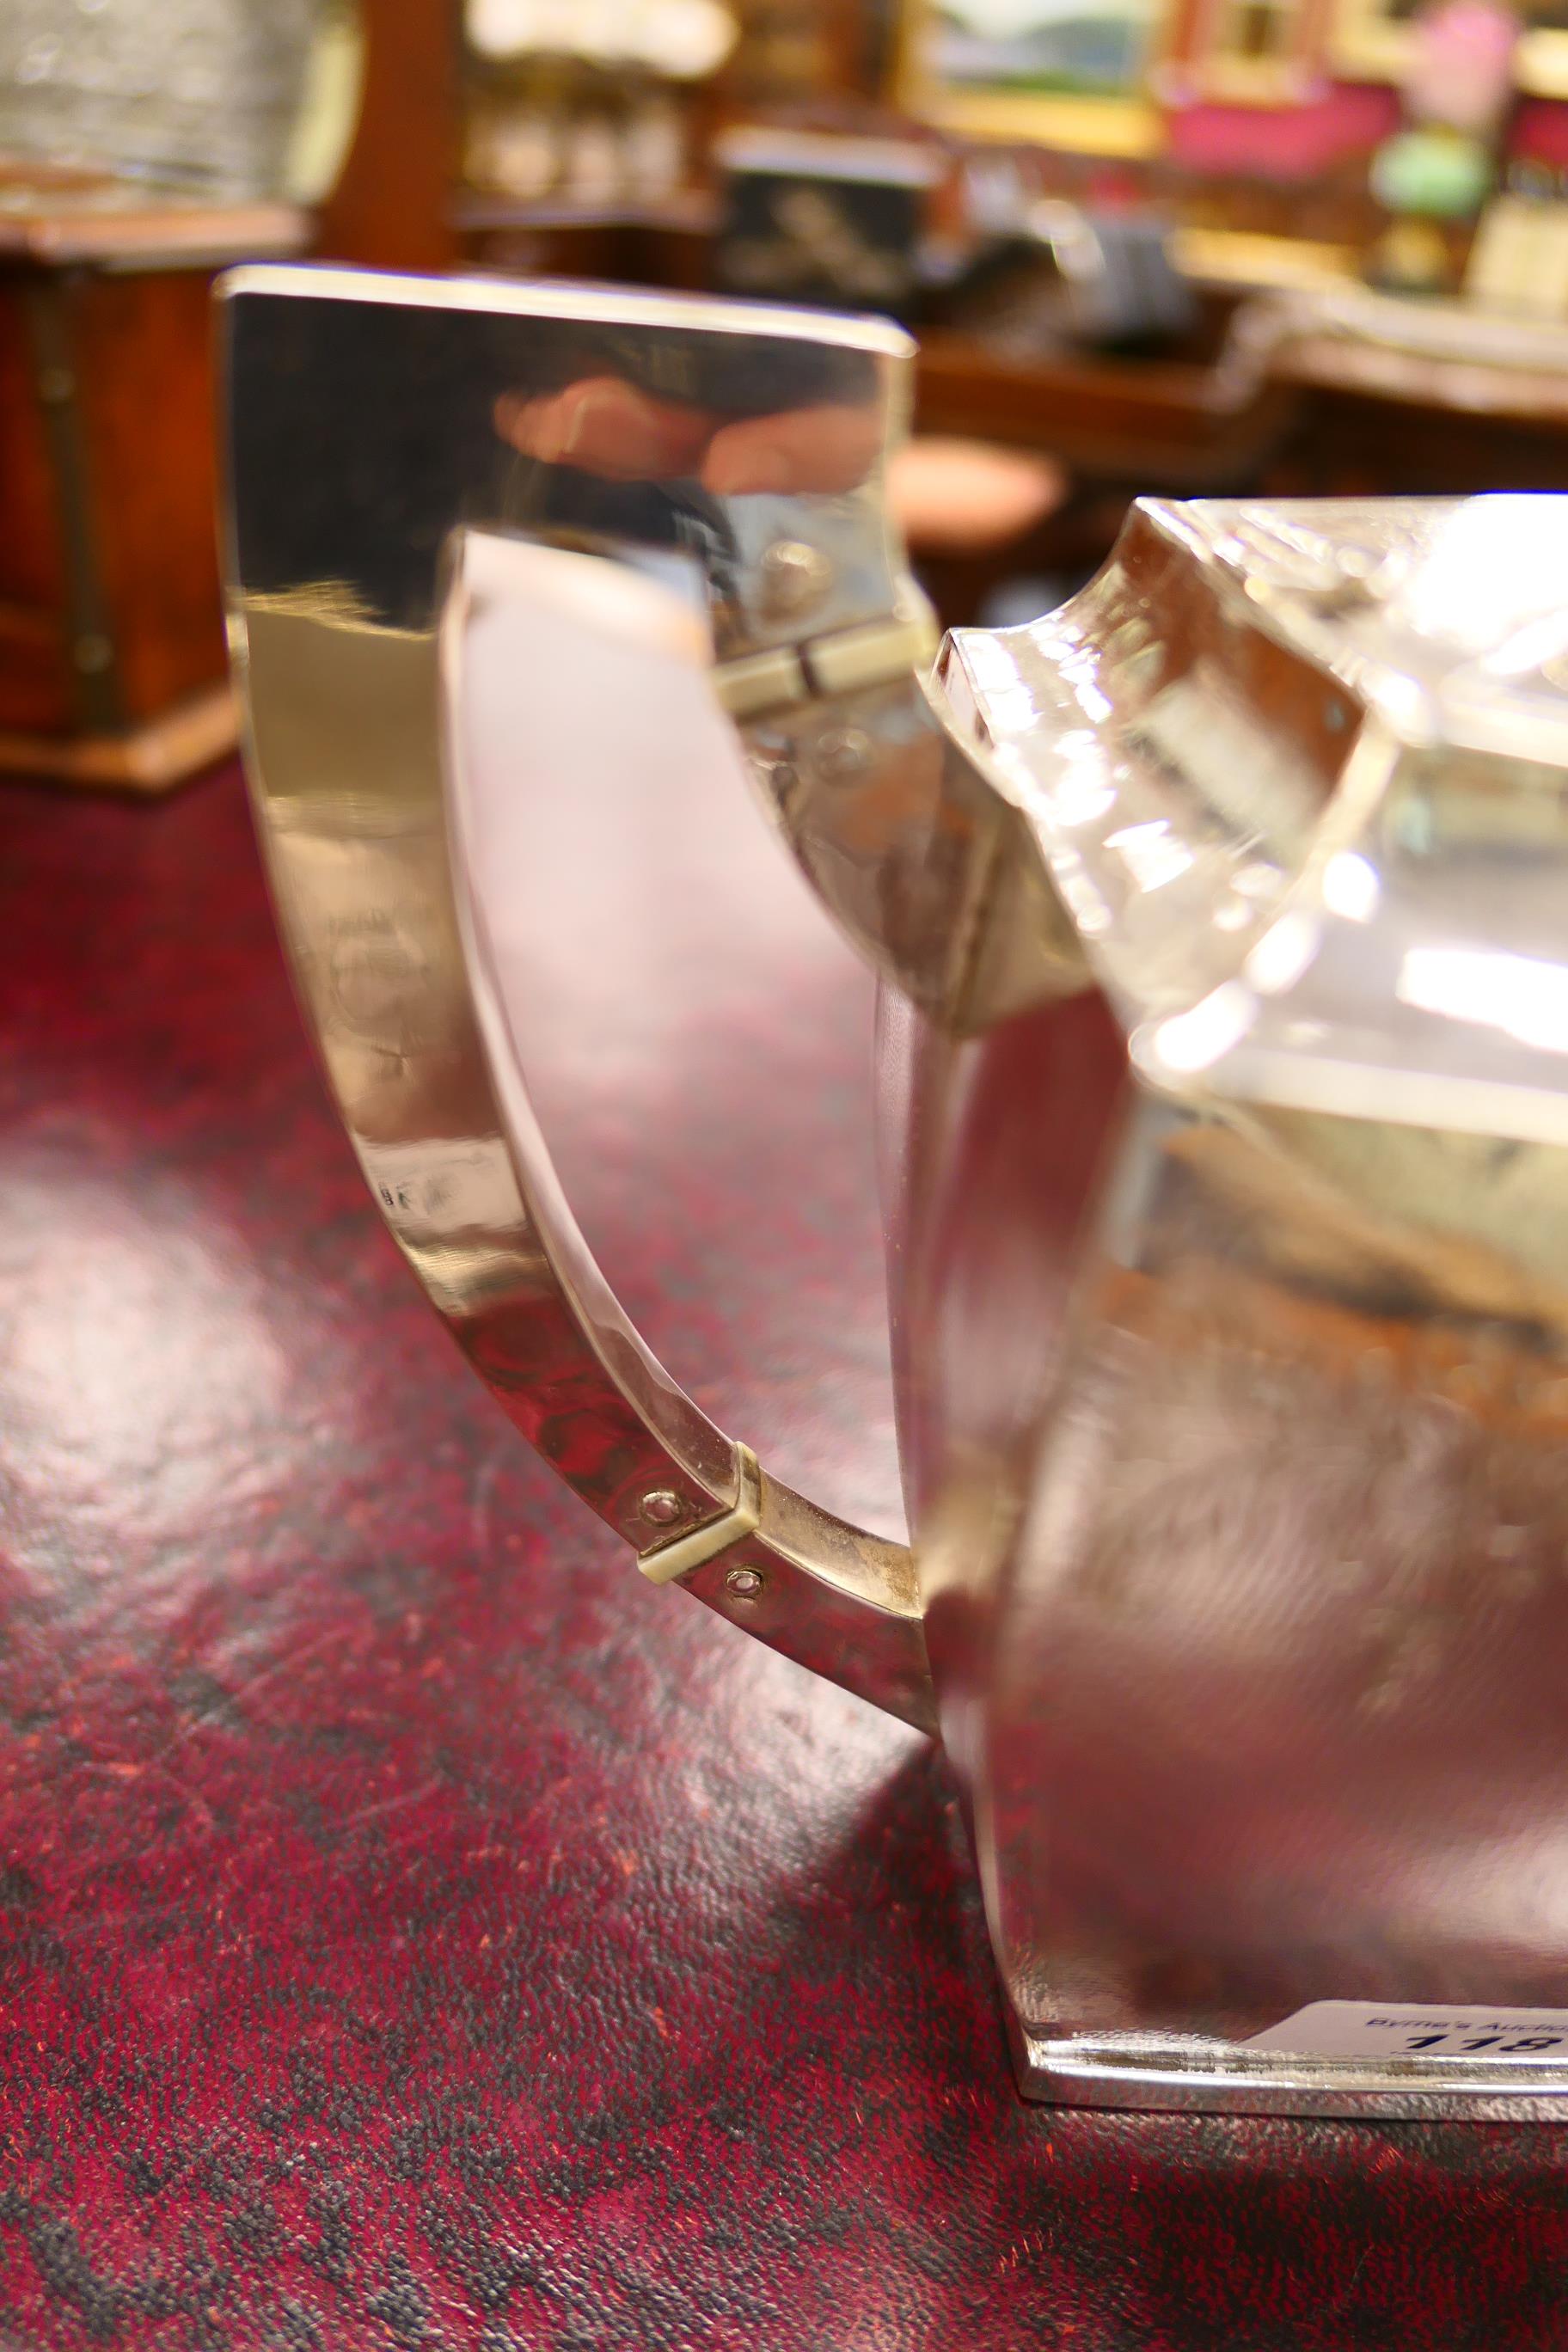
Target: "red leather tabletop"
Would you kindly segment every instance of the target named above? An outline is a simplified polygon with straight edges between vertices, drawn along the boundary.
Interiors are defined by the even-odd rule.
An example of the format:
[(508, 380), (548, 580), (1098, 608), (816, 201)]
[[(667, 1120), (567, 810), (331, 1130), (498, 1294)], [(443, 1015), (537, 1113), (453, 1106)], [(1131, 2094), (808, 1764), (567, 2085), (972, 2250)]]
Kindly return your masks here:
[[(157, 807), (0, 793), (0, 2339), (6, 2347), (468, 2347), (523, 2352), (913, 2352), (1344, 2347), (1358, 2352), (1514, 2352), (1568, 2344), (1568, 2147), (1553, 2129), (1145, 2118), (1026, 2109), (1011, 2086), (973, 1882), (940, 1756), (636, 1573), (628, 1556), (538, 1467), (442, 1337), (374, 1217), (314, 1074), (274, 946), (237, 777), (228, 772)], [(585, 901), (578, 931), (590, 982), (565, 992), (545, 1105), (591, 1233), (633, 1308), (709, 1409), (838, 1508), (896, 1514), (866, 1127), (867, 988), (812, 916), (730, 906), (731, 950), (688, 927), (653, 824), (631, 845), (659, 984), (616, 992), (616, 957)]]

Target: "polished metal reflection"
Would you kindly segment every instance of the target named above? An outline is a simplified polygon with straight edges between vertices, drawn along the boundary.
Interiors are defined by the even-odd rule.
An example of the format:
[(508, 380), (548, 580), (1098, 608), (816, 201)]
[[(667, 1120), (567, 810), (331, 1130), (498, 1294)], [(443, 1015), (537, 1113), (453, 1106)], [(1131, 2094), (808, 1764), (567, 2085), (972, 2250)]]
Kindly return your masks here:
[[(646, 1349), (603, 1280), (561, 1194), (505, 1033), (502, 994), (489, 982), (460, 852), (455, 893), (442, 767), (448, 757), (459, 815), (468, 816), (460, 725), (443, 740), (443, 714), (459, 710), (465, 640), (507, 554), (532, 553), (533, 659), (546, 659), (542, 625), (587, 614), (611, 660), (616, 644), (714, 680), (729, 706), (815, 714), (818, 669), (843, 682), (831, 713), (849, 726), (898, 647), (905, 694), (919, 610), (886, 528), (878, 486), (907, 342), (895, 328), (647, 298), (265, 268), (237, 273), (226, 290), (232, 430), (231, 621), (235, 665), (248, 715), (248, 762), (281, 926), (333, 1090), (368, 1181), (402, 1249), (472, 1361), (534, 1444), (638, 1554), (647, 1575), (685, 1587), (776, 1646), (920, 1725), (933, 1721), (918, 1597), (906, 1549), (848, 1526), (773, 1479), (710, 1423)], [(779, 544), (818, 551), (816, 596), (780, 593)]]
[[(1568, 840), (1568, 629), (1562, 610), (1568, 500), (1495, 499), (1452, 504), (1143, 507), (1098, 582), (1065, 609), (1020, 632), (960, 635), (945, 657), (949, 697), (1012, 780), (1115, 1026), (1066, 1001), (965, 1046), (918, 1022), (896, 1043), (926, 1127), (910, 1177), (906, 1425), (932, 1655), (945, 1711), (964, 1726), (994, 1929), (1029, 2082), (1064, 2098), (1356, 2113), (1551, 2114), (1568, 2080), (1562, 2058), (1399, 2056), (1357, 2061), (1255, 2044), (1314, 2001), (1562, 2007), (1568, 1971), (1567, 1746), (1560, 1697), (1567, 1668), (1568, 938), (1561, 868)], [(1072, 1110), (1071, 1147), (1043, 1154), (1037, 1128)], [(1033, 1165), (1030, 1205), (1006, 1200)]]
[[(1522, 2053), (1340, 2055), (1290, 2021), (1322, 2001), (1554, 2009), (1568, 1988), (1563, 1437), (1568, 1436), (1568, 631), (1561, 614), (1568, 500), (1140, 507), (1100, 578), (1030, 629), (957, 635), (925, 677), (926, 625), (881, 507), (879, 457), (899, 424), (907, 345), (892, 329), (658, 298), (265, 271), (231, 289), (237, 663), (249, 690), (253, 776), (283, 925), (349, 1132), (405, 1254), (519, 1425), (662, 1579), (915, 1721), (931, 1706), (964, 1784), (1026, 2086), (1082, 2103), (1482, 2116), (1553, 2114), (1568, 2076), (1544, 2035)], [(897, 1383), (914, 1559), (793, 1496), (694, 1409), (626, 1324), (563, 1202), (529, 1108), (504, 941), (481, 882), (494, 848), (464, 677), (475, 628), (514, 625), (519, 660), (643, 709), (696, 760), (749, 766), (802, 868), (885, 975), (880, 1061)], [(518, 747), (518, 790), (547, 789), (537, 743)], [(600, 737), (584, 719), (584, 788)]]

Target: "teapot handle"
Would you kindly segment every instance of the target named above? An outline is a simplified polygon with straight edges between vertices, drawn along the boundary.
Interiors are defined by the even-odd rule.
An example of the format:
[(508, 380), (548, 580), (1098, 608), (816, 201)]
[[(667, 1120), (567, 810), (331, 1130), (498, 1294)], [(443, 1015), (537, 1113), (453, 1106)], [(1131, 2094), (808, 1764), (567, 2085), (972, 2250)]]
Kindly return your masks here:
[[(459, 531), (450, 552), (448, 588), (438, 635), (449, 879), (479, 1048), (498, 1108), (516, 1185), (510, 1280), (451, 1322), (460, 1345), (534, 1445), (583, 1499), (635, 1547), (641, 1573), (655, 1585), (677, 1584), (787, 1655), (926, 1731), (936, 1727), (918, 1586), (909, 1547), (850, 1525), (771, 1476), (750, 1447), (721, 1433), (658, 1361), (620, 1305), (589, 1248), (568, 1202), (533, 1109), (516, 1021), (518, 976), (504, 977), (475, 877), (490, 869), (476, 839), (464, 732), (469, 633), (475, 615), (500, 606), (514, 668), (531, 658), (526, 608), (508, 599), (507, 580), (540, 578), (548, 600), (559, 581), (586, 598), (585, 657), (600, 694), (615, 695), (613, 616), (628, 603), (658, 629), (666, 606), (674, 622), (679, 674), (685, 615), (659, 587), (625, 576), (610, 583), (602, 559), (548, 548), (508, 546)], [(515, 770), (506, 761), (505, 789), (516, 789)]]
[(923, 1730), (935, 1725), (917, 1580), (909, 1548), (851, 1526), (769, 1475), (750, 1448), (721, 1433), (659, 1364), (623, 1311), (579, 1231), (541, 1133), (503, 1009), (474, 940), (467, 891), (455, 882), (438, 730), (452, 693), (439, 675), (462, 616), (459, 575), (440, 638), (375, 628), (308, 600), (240, 597), (230, 634), (248, 722), (247, 761), (279, 921), (329, 1082), (360, 1163), (392, 1234), (453, 1336), (512, 1420), (568, 1485), (634, 1549), (645, 1577), (684, 1589), (776, 1649)]
[[(909, 1549), (850, 1526), (776, 1482), (684, 1395), (634, 1330), (584, 1244), (550, 1161), (451, 862), (443, 779), (445, 614), (458, 582), (438, 576), (447, 534), (499, 530), (570, 563), (576, 547), (695, 561), (722, 646), (710, 688), (742, 731), (773, 818), (844, 930), (935, 1018), (972, 1030), (1078, 977), (1077, 954), (1017, 802), (965, 750), (920, 673), (931, 641), (881, 496), (880, 452), (900, 429), (910, 345), (894, 327), (621, 290), (379, 278), (334, 270), (248, 269), (223, 288), (230, 450), (227, 520), (230, 639), (259, 834), (297, 984), (344, 1125), (395, 1237), (462, 1349), (546, 1460), (635, 1549), (644, 1575), (685, 1589), (787, 1654), (921, 1728), (934, 1722), (920, 1599)], [(738, 478), (725, 416), (755, 438), (789, 431), (811, 487), (780, 491), (781, 446), (757, 446)]]

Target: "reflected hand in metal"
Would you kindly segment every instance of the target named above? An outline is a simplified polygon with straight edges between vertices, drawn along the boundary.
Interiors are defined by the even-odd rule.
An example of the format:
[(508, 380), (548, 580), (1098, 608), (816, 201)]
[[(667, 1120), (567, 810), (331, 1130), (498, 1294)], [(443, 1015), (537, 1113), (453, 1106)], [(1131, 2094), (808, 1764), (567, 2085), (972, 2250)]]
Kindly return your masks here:
[(637, 1551), (649, 1578), (675, 1581), (790, 1654), (922, 1726), (933, 1722), (918, 1598), (907, 1551), (847, 1526), (785, 1488), (710, 1424), (650, 1356), (607, 1290), (564, 1203), (532, 1116), (480, 885), (488, 819), (462, 719), (465, 638), (478, 611), (511, 606), (520, 664), (577, 664), (587, 717), (619, 659), (716, 758), (732, 757), (738, 721), (777, 819), (845, 929), (936, 1011), (970, 1024), (1055, 982), (1043, 929), (995, 920), (1044, 893), (1038, 862), (1019, 855), (1016, 813), (979, 788), (917, 677), (932, 639), (879, 497), (884, 450), (901, 425), (908, 341), (893, 327), (642, 296), (264, 269), (238, 273), (225, 289), (231, 437), (231, 626), (259, 821), (283, 930), (342, 1115), (389, 1226), (470, 1359), (544, 1455)]

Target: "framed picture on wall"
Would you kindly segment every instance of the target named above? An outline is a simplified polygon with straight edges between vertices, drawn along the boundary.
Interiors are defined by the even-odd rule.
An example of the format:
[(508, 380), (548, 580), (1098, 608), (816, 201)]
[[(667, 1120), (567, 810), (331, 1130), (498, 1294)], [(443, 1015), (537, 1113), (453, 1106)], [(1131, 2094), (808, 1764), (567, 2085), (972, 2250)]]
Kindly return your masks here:
[(1161, 44), (1165, 0), (908, 0), (902, 35), (900, 95), (912, 112), (961, 131), (1126, 156), (1148, 154), (1157, 143), (1158, 118), (1147, 94), (1150, 72)]
[(1267, 106), (1297, 105), (1309, 98), (1322, 77), (1323, 21), (1321, 0), (1187, 0), (1180, 12), (1167, 74), (1172, 89), (1219, 102)]
[[(1346, 79), (1402, 81), (1411, 59), (1414, 24), (1423, 0), (1338, 0), (1331, 58), (1332, 68)], [(1516, 0), (1516, 12), (1524, 28), (1515, 55), (1514, 76), (1520, 89), (1535, 95), (1568, 98), (1568, 0)]]

